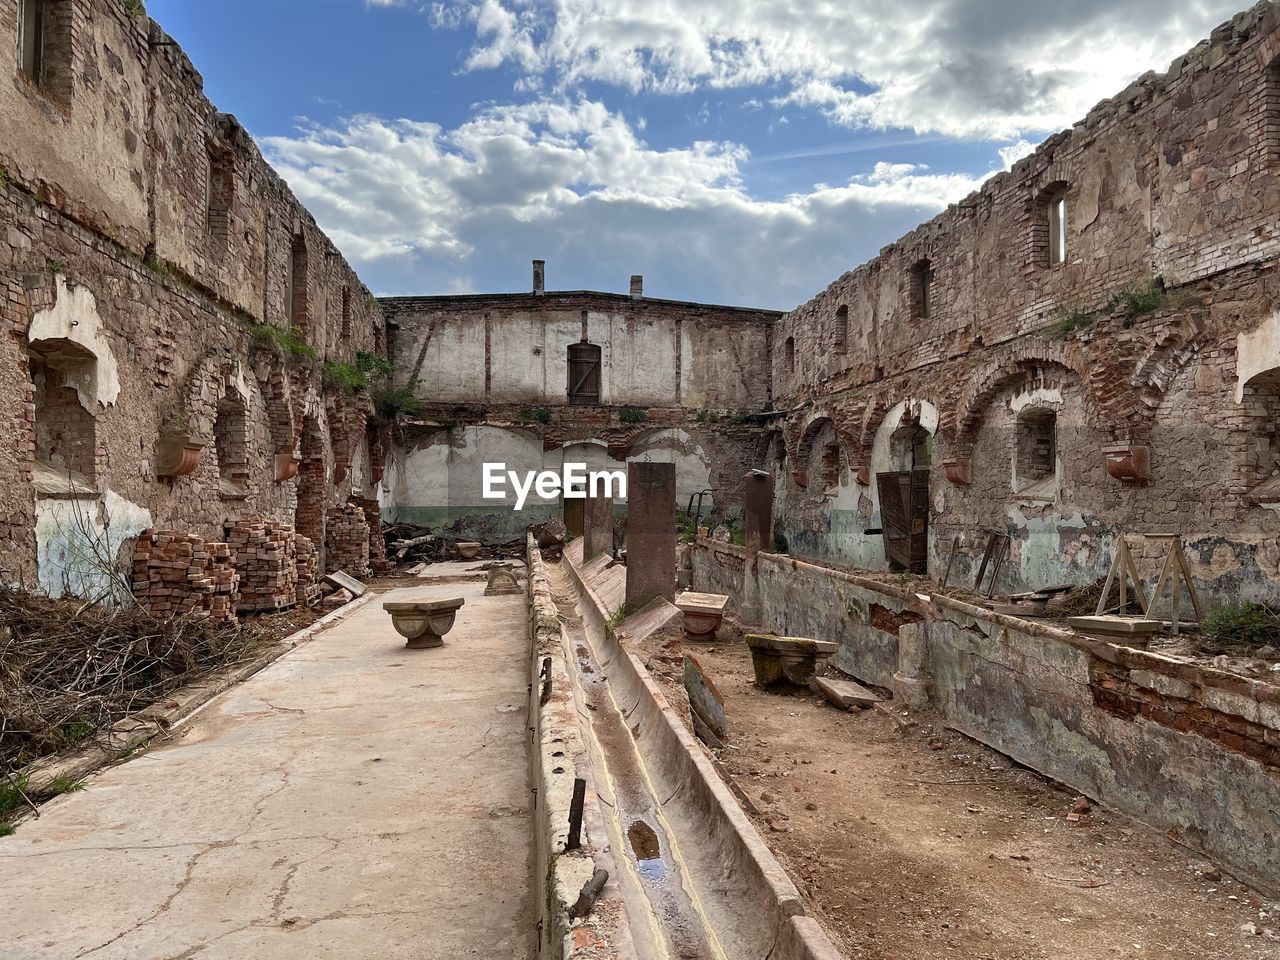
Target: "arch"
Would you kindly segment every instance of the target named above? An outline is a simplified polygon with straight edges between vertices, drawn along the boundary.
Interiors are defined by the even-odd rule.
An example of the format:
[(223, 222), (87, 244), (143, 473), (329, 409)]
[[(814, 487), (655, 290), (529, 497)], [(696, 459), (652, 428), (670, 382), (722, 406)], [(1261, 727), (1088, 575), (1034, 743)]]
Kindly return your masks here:
[(219, 477), (219, 493), (224, 496), (243, 496), (248, 493), (250, 484), (249, 465), (248, 407), (244, 397), (233, 384), (229, 384), (216, 404), (213, 430), (214, 436), (214, 447)]
[(1091, 381), (1067, 357), (1065, 347), (1054, 344), (1016, 345), (1002, 356), (992, 360), (977, 370), (956, 404), (952, 429), (958, 454), (965, 456), (972, 444), (973, 433), (985, 415), (986, 409), (998, 391), (1019, 378), (1030, 378), (1047, 369), (1061, 370), (1079, 381), (1083, 390), (1087, 417), (1098, 419), (1099, 410), (1093, 394)]
[(813, 417), (804, 428), (797, 451), (796, 468), (804, 473), (804, 484), (814, 490), (826, 491), (839, 486), (844, 465), (841, 440), (834, 420), (829, 416), (821, 414)]
[(1141, 401), (1138, 409), (1148, 419), (1152, 418), (1179, 373), (1197, 358), (1199, 350), (1198, 338), (1203, 329), (1198, 317), (1190, 320), (1184, 320), (1174, 329), (1163, 334), (1152, 346), (1137, 364), (1130, 379), (1130, 383)]

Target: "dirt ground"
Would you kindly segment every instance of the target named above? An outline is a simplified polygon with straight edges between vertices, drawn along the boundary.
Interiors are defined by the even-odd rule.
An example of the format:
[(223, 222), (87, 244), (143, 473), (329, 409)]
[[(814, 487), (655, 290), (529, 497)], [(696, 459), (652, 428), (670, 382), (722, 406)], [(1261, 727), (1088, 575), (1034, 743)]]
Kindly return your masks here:
[(809, 690), (789, 695), (767, 694), (754, 687), (749, 653), (741, 642), (687, 645), (723, 693), (730, 726), (730, 745), (720, 754), (729, 773), (759, 808), (756, 823), (842, 951), (850, 958), (1012, 960), (1132, 957), (1243, 959), (1280, 956), (1280, 902), (1269, 901), (1148, 827), (1096, 806), (1079, 812), (1078, 796), (961, 735), (931, 725), (927, 714), (904, 721), (879, 708), (855, 714), (835, 709)]

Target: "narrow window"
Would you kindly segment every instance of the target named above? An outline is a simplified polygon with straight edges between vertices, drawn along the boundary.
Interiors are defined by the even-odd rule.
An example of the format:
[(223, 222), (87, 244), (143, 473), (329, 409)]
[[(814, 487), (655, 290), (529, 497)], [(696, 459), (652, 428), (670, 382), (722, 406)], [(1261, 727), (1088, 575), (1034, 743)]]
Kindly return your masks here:
[(596, 405), (600, 403), (601, 389), (601, 346), (585, 342), (570, 344), (568, 351), (568, 400), (571, 405)]
[(287, 289), (287, 312), (292, 326), (305, 332), (309, 328), (308, 287), (308, 253), (306, 243), (302, 234), (297, 234), (293, 241)]
[(44, 26), (44, 0), (19, 0), (18, 31), (18, 62), (20, 70), (30, 79), (39, 85), (43, 82)]
[(1060, 192), (1050, 199), (1048, 207), (1049, 227), (1049, 260), (1051, 266), (1066, 262), (1066, 246), (1067, 204), (1065, 192)]
[(207, 208), (206, 224), (208, 232), (216, 247), (224, 250), (229, 243), (230, 231), (230, 214), (234, 184), (234, 170), (229, 156), (221, 150), (210, 149), (208, 157)]
[(351, 334), (351, 292), (349, 287), (344, 286), (342, 290), (341, 311), (341, 335), (344, 340), (350, 338)]
[(1021, 414), (1017, 421), (1017, 443), (1015, 472), (1017, 491), (1021, 494), (1031, 496), (1053, 497), (1053, 485), (1056, 480), (1056, 415), (1052, 410), (1030, 409)]
[(848, 326), (848, 305), (841, 305), (836, 312), (833, 349), (836, 354), (845, 354), (847, 350)]
[(919, 261), (912, 267), (910, 281), (910, 306), (912, 318), (916, 320), (928, 320), (931, 315), (931, 308), (932, 286), (934, 279), (934, 272), (931, 262), (927, 258)]
[(784, 347), (784, 356), (786, 372), (788, 376), (794, 376), (795, 372), (795, 346), (794, 337), (788, 337), (785, 342)]
[(68, 357), (52, 352), (46, 357), (33, 349), (30, 362), (30, 374), (34, 385), (36, 462), (65, 482), (91, 484), (95, 481), (97, 453), (96, 423), (93, 416), (82, 404), (76, 390), (68, 384), (81, 378), (77, 375), (91, 369), (92, 358), (82, 359), (74, 353)]
[(71, 43), (74, 0), (18, 0), (17, 59), (19, 70), (51, 98), (65, 106), (70, 106), (72, 88), (72, 56)]
[(1264, 119), (1262, 128), (1264, 137), (1263, 152), (1267, 161), (1274, 162), (1280, 159), (1280, 57), (1275, 57), (1268, 66), (1263, 79), (1264, 89)]
[(221, 494), (225, 496), (243, 496), (248, 492), (249, 472), (247, 413), (245, 402), (237, 395), (232, 394), (224, 397), (219, 403), (214, 427), (216, 456), (218, 463)]

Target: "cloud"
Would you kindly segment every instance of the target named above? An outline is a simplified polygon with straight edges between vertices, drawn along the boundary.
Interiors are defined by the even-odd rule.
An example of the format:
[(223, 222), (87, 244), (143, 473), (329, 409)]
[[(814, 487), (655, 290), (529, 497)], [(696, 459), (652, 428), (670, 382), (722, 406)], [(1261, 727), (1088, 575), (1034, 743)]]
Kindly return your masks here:
[(750, 156), (743, 146), (729, 141), (698, 141), (678, 148), (656, 149), (645, 143), (629, 120), (592, 100), (543, 99), (531, 103), (486, 107), (452, 130), (430, 123), (359, 116), (331, 126), (309, 125), (293, 136), (261, 138), (268, 157), (341, 248), (362, 267), (374, 266), (418, 293), (472, 288), (496, 264), (522, 264), (537, 256), (558, 264), (609, 290), (612, 274), (648, 273), (654, 295), (787, 307), (806, 299), (836, 275), (874, 254), (882, 242), (977, 188), (982, 177), (933, 171), (919, 165), (882, 162), (842, 184), (822, 185), (775, 200), (756, 200), (744, 189), (740, 169)]
[(817, 109), (833, 123), (850, 127), (898, 128), (1001, 140), (1065, 127), (1146, 69), (1161, 69), (1239, 7), (1239, 0), (1135, 0), (1120, 4), (1107, 0), (847, 0), (837, 3), (781, 3), (773, 0), (449, 0), (436, 4), (437, 25), (468, 26), (475, 32), (464, 70), (514, 68), (519, 90), (541, 88), (566, 93), (600, 82), (633, 91), (679, 94), (700, 90), (768, 86), (778, 90), (773, 103)]

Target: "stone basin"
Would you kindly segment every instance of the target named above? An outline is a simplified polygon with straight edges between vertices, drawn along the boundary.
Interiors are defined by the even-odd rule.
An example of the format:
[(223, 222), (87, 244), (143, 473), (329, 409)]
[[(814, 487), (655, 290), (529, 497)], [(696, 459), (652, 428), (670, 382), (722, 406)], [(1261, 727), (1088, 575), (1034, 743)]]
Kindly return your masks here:
[(728, 596), (691, 592), (684, 592), (677, 597), (675, 605), (683, 614), (685, 634), (690, 639), (713, 639), (723, 620), (724, 611), (728, 601)]
[(486, 587), (484, 592), (484, 596), (511, 595), (521, 594), (525, 592), (520, 588), (516, 573), (512, 564), (508, 563), (497, 563), (489, 568)]
[(465, 605), (463, 597), (428, 601), (384, 602), (383, 609), (391, 615), (395, 629), (407, 639), (406, 647), (413, 649), (435, 648), (443, 645), (443, 638), (453, 627), (458, 609)]
[(455, 544), (460, 560), (470, 560), (475, 559), (479, 554), (482, 546), (479, 542), (459, 541)]
[(838, 647), (837, 643), (806, 638), (786, 637), (769, 634), (750, 634), (744, 637), (751, 653), (757, 685), (764, 688), (786, 683), (802, 686), (808, 686)]

